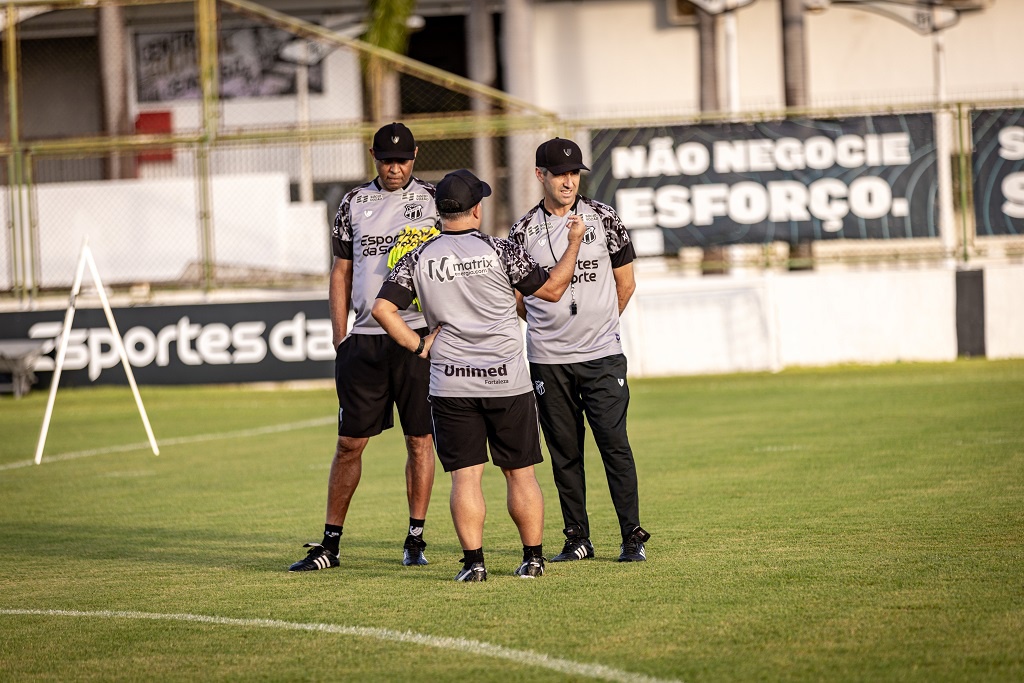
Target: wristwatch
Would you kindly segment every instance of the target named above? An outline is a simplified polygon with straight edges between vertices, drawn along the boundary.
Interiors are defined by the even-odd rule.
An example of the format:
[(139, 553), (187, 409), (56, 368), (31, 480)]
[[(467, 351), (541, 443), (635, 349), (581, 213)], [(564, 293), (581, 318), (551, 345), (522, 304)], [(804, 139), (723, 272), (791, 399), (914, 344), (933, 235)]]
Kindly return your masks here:
[(419, 355), (423, 351), (425, 344), (425, 338), (421, 337), (418, 345), (413, 352), (415, 355)]

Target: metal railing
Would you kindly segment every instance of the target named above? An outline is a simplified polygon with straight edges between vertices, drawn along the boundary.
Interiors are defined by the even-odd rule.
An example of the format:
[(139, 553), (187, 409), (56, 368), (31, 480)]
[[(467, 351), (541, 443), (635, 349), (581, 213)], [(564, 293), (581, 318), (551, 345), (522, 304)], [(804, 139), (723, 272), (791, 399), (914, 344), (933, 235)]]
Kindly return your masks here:
[[(844, 108), (659, 116), (611, 116), (569, 120), (521, 99), (248, 0), (122, 0), (97, 4), (94, 0), (3, 1), (4, 135), (0, 140), (7, 233), (0, 247), (0, 298), (29, 301), (47, 290), (66, 290), (84, 234), (113, 288), (215, 289), (233, 287), (324, 287), (329, 266), (328, 235), (336, 206), (345, 190), (374, 176), (367, 151), (373, 133), (381, 124), (400, 117), (413, 128), (420, 150), (415, 174), (435, 182), (449, 169), (472, 167), (495, 186), (489, 229), (500, 234), (526, 209), (512, 201), (511, 182), (533, 173), (512, 163), (513, 151), (530, 158), (538, 140), (558, 134), (586, 141), (593, 130), (848, 117), (916, 112), (946, 112), (952, 120), (950, 147), (954, 239), (825, 242), (806, 245), (753, 244), (714, 250), (691, 247), (666, 256), (667, 267), (704, 275), (732, 270), (940, 263), (1024, 258), (1024, 244), (1018, 236), (979, 237), (975, 234), (970, 116), (979, 109), (1024, 108), (1024, 102), (878, 104)], [(42, 101), (67, 117), (88, 114), (88, 107), (37, 73), (26, 73), (21, 53), (29, 34), (34, 55), (44, 50), (63, 65), (87, 61), (88, 55), (60, 52), (60, 40), (36, 39), (47, 34), (35, 25), (64, 13), (95, 13), (111, 6), (134, 10), (129, 31), (137, 42), (122, 64), (138, 90), (140, 37), (155, 32), (194, 36), (194, 52), (187, 56), (198, 93), (194, 99), (134, 103), (135, 114), (173, 114), (173, 125), (158, 132), (109, 131), (97, 122), (94, 134), (41, 133), (39, 121), (26, 118), (26, 110)], [(257, 98), (233, 97), (223, 91), (228, 73), (221, 58), (267, 57), (267, 52), (242, 53), (231, 39), (249, 46), (268, 37), (300, 46), (311, 59), (267, 65), (267, 81), (283, 95)], [(367, 79), (362, 65), (368, 58), (386, 66), (387, 79)], [(147, 22), (145, 12), (160, 6), (162, 20)], [(157, 67), (181, 68), (172, 58)], [(318, 77), (322, 92), (313, 92)]]

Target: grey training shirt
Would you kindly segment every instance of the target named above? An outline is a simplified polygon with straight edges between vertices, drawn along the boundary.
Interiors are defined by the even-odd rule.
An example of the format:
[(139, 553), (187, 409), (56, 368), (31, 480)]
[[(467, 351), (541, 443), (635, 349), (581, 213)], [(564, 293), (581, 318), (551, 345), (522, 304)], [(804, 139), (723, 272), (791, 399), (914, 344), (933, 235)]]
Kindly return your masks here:
[[(621, 353), (617, 292), (612, 269), (627, 265), (634, 260), (635, 254), (626, 229), (612, 207), (579, 195), (569, 214), (579, 214), (587, 227), (580, 249), (570, 290), (557, 302), (549, 302), (533, 297), (524, 297), (527, 314), (527, 352), (529, 361), (542, 364), (563, 364), (583, 362)], [(511, 228), (509, 238), (521, 245), (543, 266), (552, 268), (568, 246), (567, 215), (562, 217), (548, 213), (542, 202), (530, 210)], [(578, 314), (572, 315), (570, 309), (575, 299)]]
[[(436, 226), (437, 216), (434, 200), (434, 186), (413, 177), (403, 189), (390, 192), (382, 189), (376, 179), (352, 189), (343, 197), (336, 217), (331, 241), (334, 256), (353, 261), (352, 307), (355, 318), (350, 334), (386, 334), (372, 317), (371, 310), (377, 294), (388, 272), (388, 253), (397, 240), (399, 232), (407, 226), (427, 231)], [(400, 311), (403, 318), (410, 327), (417, 329), (425, 326), (423, 315), (414, 308)]]
[(430, 395), (450, 397), (494, 397), (519, 395), (531, 391), (532, 387), (523, 352), (523, 342), (513, 287), (525, 295), (532, 294), (545, 283), (549, 275), (519, 245), (509, 240), (485, 235), (476, 230), (444, 232), (407, 254), (397, 263), (378, 294), (402, 309), (416, 297), (420, 299), (428, 327), (442, 326), (430, 349)]

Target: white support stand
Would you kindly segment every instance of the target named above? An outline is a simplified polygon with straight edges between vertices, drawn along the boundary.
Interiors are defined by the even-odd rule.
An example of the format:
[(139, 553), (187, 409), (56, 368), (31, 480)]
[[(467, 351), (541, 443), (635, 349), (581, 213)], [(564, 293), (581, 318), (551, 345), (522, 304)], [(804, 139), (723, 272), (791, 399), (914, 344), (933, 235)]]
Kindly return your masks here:
[(118, 353), (124, 368), (138, 408), (154, 455), (159, 455), (159, 449), (152, 431), (150, 423), (141, 399), (127, 355), (94, 260), (88, 245), (84, 242), (82, 248), (58, 347), (53, 378), (51, 383), (47, 405), (35, 456), (35, 464), (40, 464), (62, 369), (66, 354), (72, 323), (76, 309), (76, 301), (81, 287), (85, 266), (89, 266), (93, 281), (100, 297), (107, 321), (113, 337), (113, 343)]

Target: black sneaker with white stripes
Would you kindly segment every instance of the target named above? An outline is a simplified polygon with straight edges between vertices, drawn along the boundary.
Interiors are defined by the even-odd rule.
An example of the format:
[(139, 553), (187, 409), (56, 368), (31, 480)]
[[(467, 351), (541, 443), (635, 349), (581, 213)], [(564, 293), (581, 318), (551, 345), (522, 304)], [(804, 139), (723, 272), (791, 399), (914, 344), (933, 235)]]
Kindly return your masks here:
[(650, 539), (650, 534), (637, 525), (624, 540), (620, 548), (619, 562), (632, 562), (647, 561), (644, 543)]
[(557, 562), (572, 561), (593, 558), (595, 555), (594, 547), (590, 540), (586, 538), (578, 538), (576, 539), (567, 539), (564, 545), (561, 553), (551, 558), (550, 562)]
[(291, 565), (288, 571), (293, 572), (313, 571), (335, 567), (339, 566), (339, 556), (318, 543), (306, 543), (303, 547), (310, 548), (305, 558)]
[(423, 552), (427, 544), (418, 536), (408, 535), (404, 545), (404, 554), (402, 564), (406, 566), (426, 565), (429, 564)]
[(524, 559), (519, 568), (515, 570), (514, 575), (523, 578), (536, 578), (544, 575), (544, 570), (545, 558), (538, 556), (531, 556)]
[(487, 572), (483, 562), (475, 562), (468, 565), (464, 565), (462, 569), (455, 575), (454, 580), (460, 582), (483, 582), (487, 580)]
[(572, 525), (563, 530), (566, 540), (561, 553), (551, 558), (550, 562), (557, 562), (572, 561), (592, 558), (595, 556), (594, 547), (589, 538), (585, 537), (581, 528), (575, 525)]

